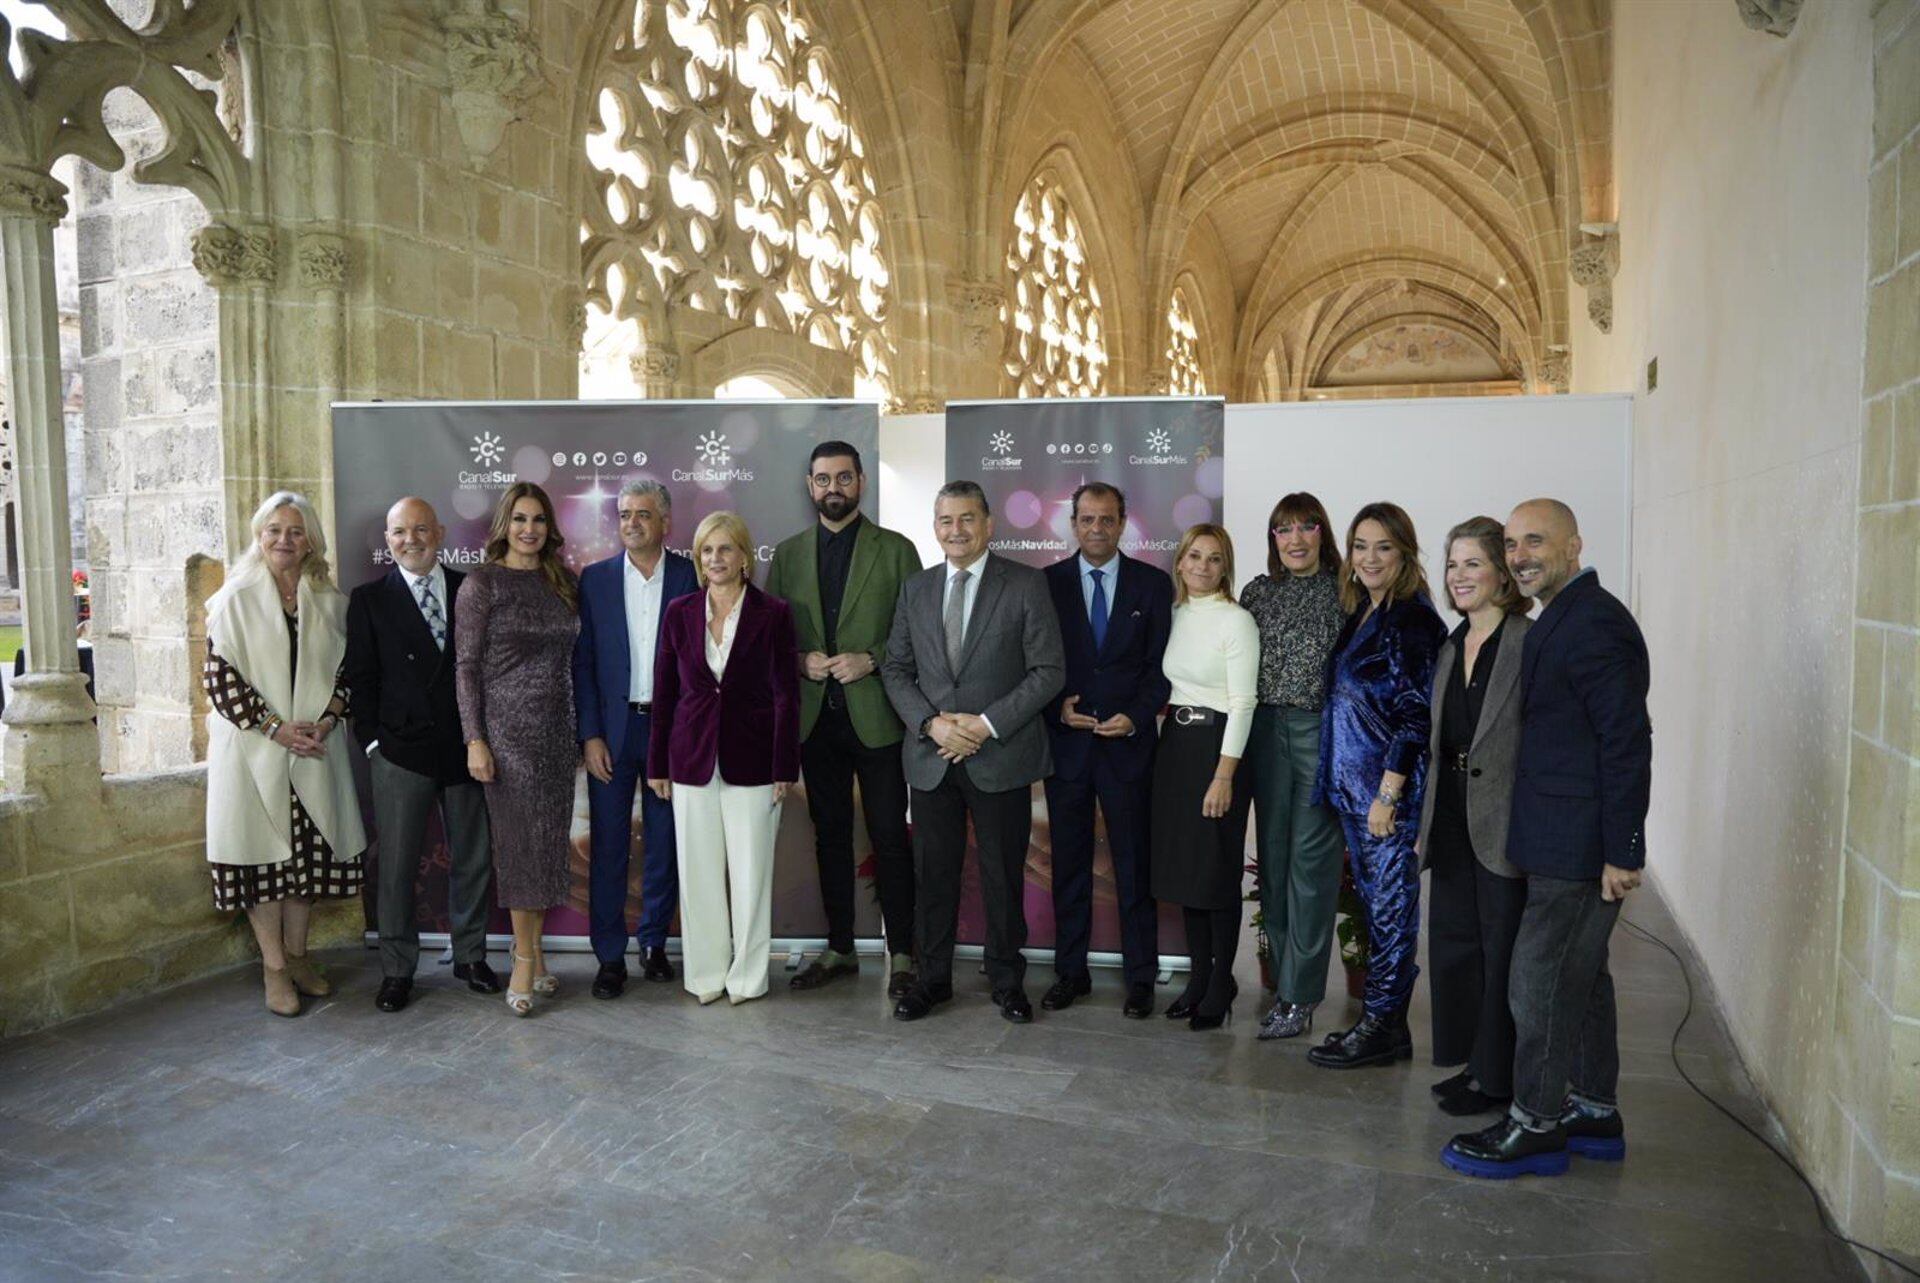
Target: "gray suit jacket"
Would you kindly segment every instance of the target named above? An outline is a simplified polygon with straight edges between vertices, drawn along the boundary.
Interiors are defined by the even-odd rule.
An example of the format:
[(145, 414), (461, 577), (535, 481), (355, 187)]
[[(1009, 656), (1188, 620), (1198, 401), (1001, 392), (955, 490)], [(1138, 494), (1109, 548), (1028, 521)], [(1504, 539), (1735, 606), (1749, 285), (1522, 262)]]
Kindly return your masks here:
[[(1524, 639), (1533, 622), (1525, 616), (1508, 616), (1489, 678), (1468, 758), (1469, 774), (1466, 792), (1468, 829), (1478, 861), (1490, 872), (1509, 879), (1526, 876), (1505, 858), (1521, 725), (1520, 677)], [(1443, 703), (1459, 648), (1451, 636), (1438, 653), (1431, 704), (1431, 776), (1424, 797), (1419, 833), (1424, 868), (1439, 783)]]
[(932, 739), (918, 733), (923, 721), (940, 712), (983, 714), (997, 733), (963, 764), (973, 786), (990, 793), (1026, 787), (1052, 773), (1049, 738), (1039, 714), (1065, 682), (1063, 648), (1058, 621), (1041, 571), (990, 553), (979, 565), (981, 575), (957, 673), (948, 668), (943, 620), (947, 567), (944, 561), (909, 577), (902, 585), (881, 670), (884, 689), (907, 730), (901, 749), (908, 783), (922, 791), (938, 788), (949, 768)]

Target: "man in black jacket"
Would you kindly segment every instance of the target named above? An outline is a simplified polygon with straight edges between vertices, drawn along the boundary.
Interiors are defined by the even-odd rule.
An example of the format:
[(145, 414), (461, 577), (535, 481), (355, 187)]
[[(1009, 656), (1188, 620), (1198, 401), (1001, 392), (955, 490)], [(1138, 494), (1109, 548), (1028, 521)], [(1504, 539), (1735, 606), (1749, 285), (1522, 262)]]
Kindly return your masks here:
[(1647, 706), (1649, 659), (1642, 633), (1628, 609), (1580, 565), (1581, 541), (1573, 512), (1559, 500), (1537, 499), (1516, 508), (1505, 526), (1509, 567), (1522, 593), (1543, 603), (1543, 612), (1525, 639), (1522, 657), (1522, 721), (1507, 858), (1528, 877), (1527, 901), (1511, 961), (1510, 993), (1517, 1034), (1513, 1101), (1508, 1118), (1480, 1132), (1455, 1137), (1441, 1154), (1446, 1166), (1475, 1176), (1557, 1175), (1567, 1170), (1570, 1153), (1612, 1162), (1625, 1158), (1624, 1130), (1616, 1104), (1618, 1060), (1613, 984), (1607, 968), (1608, 939), (1625, 896), (1640, 885), (1651, 777), (1651, 734)]
[(380, 1011), (397, 1012), (408, 1003), (419, 952), (419, 935), (414, 919), (414, 889), (431, 811), (439, 806), (450, 853), (450, 920), (456, 976), (478, 993), (499, 993), (499, 980), (485, 960), (491, 837), (482, 787), (468, 775), (454, 685), (453, 619), (463, 575), (440, 565), (438, 557), (446, 531), (427, 501), (409, 496), (398, 501), (387, 514), (385, 538), (396, 565), (384, 578), (354, 589), (349, 600), (346, 665), (355, 733), (368, 754), (378, 846), (376, 904), (383, 978), (375, 1000)]

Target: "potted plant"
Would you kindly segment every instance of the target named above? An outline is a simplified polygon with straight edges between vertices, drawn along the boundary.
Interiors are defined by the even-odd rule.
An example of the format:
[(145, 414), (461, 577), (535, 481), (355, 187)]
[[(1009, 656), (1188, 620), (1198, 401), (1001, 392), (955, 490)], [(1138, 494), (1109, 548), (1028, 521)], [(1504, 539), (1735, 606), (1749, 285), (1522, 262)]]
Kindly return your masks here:
[[(1269, 991), (1277, 991), (1277, 979), (1271, 943), (1267, 935), (1263, 910), (1257, 907), (1250, 920), (1255, 935), (1256, 951), (1263, 988)], [(1253, 876), (1253, 888), (1242, 897), (1257, 904), (1262, 903), (1258, 864), (1249, 860), (1244, 869)]]
[(1350, 854), (1343, 854), (1343, 872), (1336, 905), (1336, 932), (1349, 995), (1357, 999), (1363, 997), (1370, 949), (1365, 919), (1365, 908), (1353, 878)]

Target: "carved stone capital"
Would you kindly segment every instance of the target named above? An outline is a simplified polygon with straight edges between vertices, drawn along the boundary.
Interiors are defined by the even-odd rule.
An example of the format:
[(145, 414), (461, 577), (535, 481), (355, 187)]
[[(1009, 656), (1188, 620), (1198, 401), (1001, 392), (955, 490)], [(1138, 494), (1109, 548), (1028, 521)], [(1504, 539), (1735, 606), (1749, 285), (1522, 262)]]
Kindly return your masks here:
[(440, 22), (445, 41), (448, 81), (460, 136), (471, 157), (478, 161), (497, 149), (507, 125), (519, 117), (523, 107), (545, 88), (545, 78), (540, 69), (540, 47), (529, 29), (511, 16), (488, 7), (487, 11), (449, 13)]
[(670, 381), (678, 377), (682, 361), (677, 353), (662, 349), (649, 349), (635, 354), (631, 359), (631, 369), (636, 380), (648, 384)]
[(898, 394), (887, 402), (887, 413), (894, 415), (920, 415), (941, 413), (945, 408), (945, 399), (929, 391), (922, 390)]
[(972, 278), (953, 277), (947, 281), (947, 296), (960, 321), (962, 346), (968, 354), (977, 357), (998, 356), (1000, 345), (1001, 314), (1006, 301), (1006, 292), (999, 283)]
[(257, 225), (241, 228), (214, 222), (196, 232), (192, 241), (192, 260), (195, 267), (209, 283), (217, 287), (240, 285), (271, 285), (277, 278), (276, 237), (272, 229)]
[(67, 213), (66, 186), (46, 173), (20, 165), (0, 163), (0, 215), (31, 218), (56, 225)]
[(1563, 349), (1549, 351), (1540, 368), (1540, 383), (1552, 392), (1563, 394), (1570, 390), (1570, 371), (1571, 365), (1570, 354)]
[(351, 254), (345, 237), (330, 232), (306, 231), (297, 236), (294, 256), (297, 280), (302, 287), (313, 289), (341, 289), (345, 286)]
[(1588, 315), (1593, 324), (1604, 333), (1611, 333), (1613, 313), (1612, 305), (1611, 282), (1618, 270), (1620, 249), (1617, 229), (1609, 225), (1597, 234), (1587, 230), (1585, 240), (1571, 251), (1568, 259), (1570, 276), (1588, 292)]
[(1736, 4), (1744, 24), (1750, 29), (1783, 38), (1790, 34), (1796, 23), (1803, 5), (1803, 0), (1736, 0)]

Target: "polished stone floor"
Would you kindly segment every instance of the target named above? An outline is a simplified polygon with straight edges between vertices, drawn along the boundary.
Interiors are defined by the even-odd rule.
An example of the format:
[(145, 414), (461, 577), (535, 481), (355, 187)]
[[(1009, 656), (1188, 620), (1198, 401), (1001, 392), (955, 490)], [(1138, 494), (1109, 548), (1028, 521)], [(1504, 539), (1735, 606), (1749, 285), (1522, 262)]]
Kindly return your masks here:
[[(1666, 1048), (1685, 996), (1671, 960), (1622, 931), (1615, 938), (1630, 1157), (1621, 1167), (1579, 1162), (1566, 1178), (1499, 1184), (1455, 1178), (1434, 1157), (1455, 1126), (1431, 1106), (1428, 1064), (1336, 1074), (1306, 1065), (1303, 1044), (1256, 1044), (1252, 991), (1228, 1031), (1122, 1020), (1116, 980), (1100, 976), (1092, 999), (1018, 1029), (1002, 1021), (972, 974), (955, 1003), (915, 1027), (890, 1021), (877, 971), (813, 994), (790, 995), (778, 967), (768, 1001), (701, 1009), (675, 987), (634, 982), (618, 1003), (589, 998), (590, 958), (556, 956), (567, 991), (522, 1021), (433, 968), (400, 1016), (375, 1012), (376, 955), (349, 951), (326, 959), (340, 993), (292, 1021), (262, 1011), (255, 971), (237, 971), (0, 1047), (0, 1279), (1343, 1279), (1805, 1280), (1861, 1277), (1849, 1254), (1821, 1236), (1807, 1193), (1779, 1163), (1696, 1098), (1674, 1073)], [(1717, 1021), (1705, 1012), (1681, 1043), (1688, 1069), (1751, 1117), (1757, 1109)], [(1642, 892), (1630, 915), (1672, 940), (1677, 936), (1657, 901)]]

